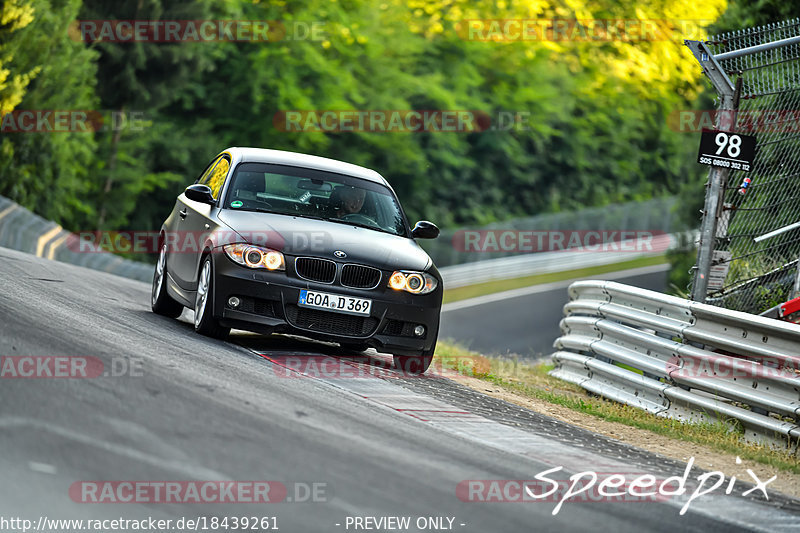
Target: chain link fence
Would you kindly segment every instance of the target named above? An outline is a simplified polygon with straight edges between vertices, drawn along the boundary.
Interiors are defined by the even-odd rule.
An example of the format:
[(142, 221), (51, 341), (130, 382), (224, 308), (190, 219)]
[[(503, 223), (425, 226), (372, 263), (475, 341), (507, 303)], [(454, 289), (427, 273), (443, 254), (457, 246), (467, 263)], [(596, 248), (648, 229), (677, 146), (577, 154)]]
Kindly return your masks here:
[(798, 288), (798, 259), (800, 255), (800, 20), (789, 21), (717, 35), (706, 42), (686, 41), (717, 91), (719, 110), (716, 117), (716, 129), (757, 136), (756, 155), (751, 172), (711, 169), (698, 258), (693, 284), (693, 299), (732, 309), (753, 313), (760, 313), (795, 296)]

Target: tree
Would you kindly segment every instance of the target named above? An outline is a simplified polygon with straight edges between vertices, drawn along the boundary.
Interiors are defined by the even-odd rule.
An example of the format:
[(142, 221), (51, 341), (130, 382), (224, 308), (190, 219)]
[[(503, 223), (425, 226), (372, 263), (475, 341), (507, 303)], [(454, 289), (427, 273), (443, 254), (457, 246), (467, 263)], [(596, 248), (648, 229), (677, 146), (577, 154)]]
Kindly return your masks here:
[[(93, 110), (97, 107), (94, 95), (95, 53), (72, 40), (68, 34), (69, 23), (75, 19), (80, 5), (80, 0), (33, 0), (24, 4), (10, 2), (24, 14), (17, 18), (17, 29), (8, 34), (4, 24), (2, 38), (3, 69), (10, 71), (10, 80), (26, 79), (28, 83), (11, 83), (18, 89), (3, 93), (3, 110)], [(90, 132), (64, 132), (4, 133), (0, 141), (0, 193), (46, 217), (74, 228), (84, 223), (94, 208), (87, 200), (88, 170), (93, 161), (95, 145)], [(7, 11), (5, 4), (2, 21), (7, 21), (6, 15), (15, 11)]]
[[(156, 190), (170, 191), (181, 178), (178, 168), (160, 168), (156, 163), (159, 159), (157, 149), (163, 148), (175, 129), (161, 113), (164, 108), (189, 98), (196, 92), (199, 73), (212, 67), (213, 44), (139, 41), (135, 40), (120, 42), (101, 40), (87, 45), (99, 51), (98, 68), (98, 92), (103, 108), (110, 110), (128, 124), (133, 116), (142, 116), (139, 129), (127, 126), (109, 129), (98, 136), (100, 158), (93, 169), (94, 183), (93, 193), (98, 212), (96, 223), (99, 228), (115, 228), (126, 224), (138, 201), (139, 195)], [(200, 20), (209, 18), (211, 13), (210, 2), (206, 0), (189, 3), (173, 0), (127, 0), (123, 1), (86, 0), (81, 11), (81, 19), (116, 21)], [(99, 34), (85, 33), (84, 37), (90, 38)]]
[[(34, 8), (31, 1), (13, 0), (7, 0), (0, 15), (0, 117), (10, 112), (21, 102), (28, 84), (40, 72), (37, 66), (29, 65), (27, 70), (23, 70), (21, 63), (16, 57), (20, 50), (21, 37), (20, 30), (29, 25), (34, 19)], [(12, 74), (12, 70), (18, 71)]]

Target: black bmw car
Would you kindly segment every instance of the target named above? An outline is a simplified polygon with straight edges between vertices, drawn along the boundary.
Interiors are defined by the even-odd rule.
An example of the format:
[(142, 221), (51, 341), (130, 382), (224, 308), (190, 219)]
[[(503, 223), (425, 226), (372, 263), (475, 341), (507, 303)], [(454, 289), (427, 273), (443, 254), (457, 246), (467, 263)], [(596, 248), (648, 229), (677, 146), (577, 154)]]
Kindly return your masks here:
[(268, 334), (283, 332), (338, 343), (345, 349), (363, 351), (370, 346), (394, 356), (395, 367), (418, 374), (428, 369), (436, 346), (443, 289), (442, 278), (430, 258), (414, 239), (438, 237), (438, 227), (424, 220), (411, 228), (392, 188), (381, 175), (369, 169), (331, 159), (283, 151), (249, 148), (230, 148), (217, 156), (179, 198), (160, 231), (158, 260), (153, 279), (151, 305), (155, 313), (177, 318), (185, 306), (195, 310), (194, 327), (199, 333), (222, 339), (234, 328)]

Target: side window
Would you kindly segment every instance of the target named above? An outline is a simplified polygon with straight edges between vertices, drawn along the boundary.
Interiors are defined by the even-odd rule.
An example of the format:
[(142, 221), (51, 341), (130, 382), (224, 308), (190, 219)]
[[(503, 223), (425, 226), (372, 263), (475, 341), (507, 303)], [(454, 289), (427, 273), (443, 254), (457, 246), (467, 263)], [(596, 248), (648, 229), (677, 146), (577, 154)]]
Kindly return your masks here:
[(230, 167), (230, 162), (225, 155), (219, 157), (216, 162), (209, 166), (208, 170), (203, 175), (196, 183), (206, 185), (211, 189), (213, 197), (218, 200), (224, 181)]
[(213, 197), (217, 200), (230, 167), (230, 163), (227, 158), (223, 157), (214, 168), (209, 178), (207, 185), (211, 188)]
[(196, 184), (200, 184), (207, 185), (209, 176), (210, 176), (214, 168), (218, 161), (218, 159), (215, 159), (208, 165), (201, 176), (197, 179)]

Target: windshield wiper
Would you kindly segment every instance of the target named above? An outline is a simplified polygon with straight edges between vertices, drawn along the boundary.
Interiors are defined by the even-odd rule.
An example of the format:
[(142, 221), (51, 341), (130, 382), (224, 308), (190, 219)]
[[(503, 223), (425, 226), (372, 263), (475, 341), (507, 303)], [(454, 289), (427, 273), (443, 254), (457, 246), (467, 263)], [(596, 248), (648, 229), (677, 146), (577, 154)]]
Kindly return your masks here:
[(328, 220), (324, 218), (319, 216), (303, 214), (303, 213), (275, 211), (267, 208), (255, 206), (253, 207), (244, 208), (240, 209), (236, 209), (236, 211), (247, 211), (274, 214), (285, 216), (310, 218), (320, 220)]
[(255, 206), (256, 207), (250, 207), (239, 209), (231, 209), (234, 211), (243, 211), (258, 212), (274, 214), (281, 214), (274, 211), (269, 210), (268, 208), (259, 207)]
[(381, 232), (388, 233), (394, 235), (394, 233), (384, 229), (380, 226), (367, 224), (344, 219), (340, 218), (329, 218), (324, 220), (326, 220), (338, 223), (346, 224), (364, 228), (369, 229), (375, 230)]

